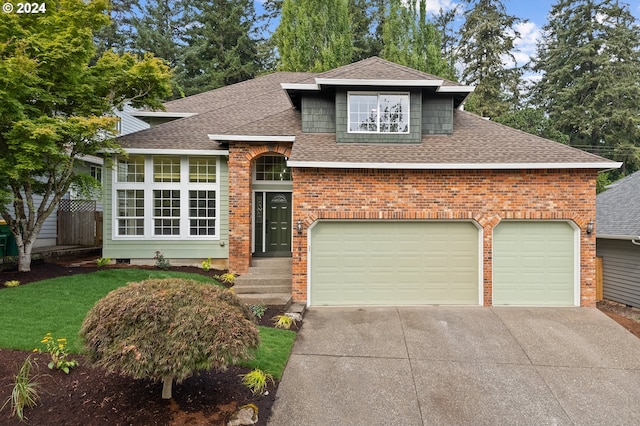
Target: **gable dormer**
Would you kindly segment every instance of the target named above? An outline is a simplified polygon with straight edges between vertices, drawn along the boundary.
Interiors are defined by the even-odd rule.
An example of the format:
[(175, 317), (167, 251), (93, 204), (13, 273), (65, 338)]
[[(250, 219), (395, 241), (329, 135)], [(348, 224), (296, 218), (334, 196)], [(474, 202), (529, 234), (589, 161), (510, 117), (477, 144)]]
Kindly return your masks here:
[(337, 143), (420, 143), (423, 135), (445, 135), (453, 133), (453, 112), (473, 89), (377, 58), (369, 59), (312, 77), (308, 82), (282, 85), (297, 108), (301, 111), (302, 131), (306, 133), (335, 133)]

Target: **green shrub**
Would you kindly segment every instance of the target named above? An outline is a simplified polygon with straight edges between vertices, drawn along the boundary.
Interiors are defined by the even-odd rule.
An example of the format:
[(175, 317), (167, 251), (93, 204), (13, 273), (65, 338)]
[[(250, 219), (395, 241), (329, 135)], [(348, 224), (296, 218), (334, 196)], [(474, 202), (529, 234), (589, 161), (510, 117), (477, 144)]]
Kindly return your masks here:
[(95, 260), (98, 268), (101, 268), (111, 263), (111, 258), (105, 258), (101, 257)]
[(259, 319), (263, 317), (268, 308), (264, 304), (261, 304), (257, 305), (248, 305), (255, 316), (255, 317)]
[(24, 414), (24, 407), (34, 407), (37, 403), (39, 399), (39, 383), (32, 381), (31, 372), (34, 364), (29, 355), (23, 363), (19, 370), (18, 374), (15, 376), (13, 389), (11, 394), (0, 409), (1, 412), (9, 403), (11, 406), (11, 415), (18, 417), (20, 421), (24, 421), (28, 419)]
[(259, 335), (253, 314), (247, 306), (240, 303), (236, 296), (226, 289), (189, 280), (171, 278), (167, 279), (152, 279), (136, 283), (115, 290), (99, 301), (88, 313), (83, 323), (80, 334), (85, 343), (87, 358), (94, 365), (135, 378), (148, 378), (164, 381), (163, 398), (171, 398), (171, 387), (173, 380), (181, 381), (198, 371), (224, 367), (249, 358), (259, 344)]
[(167, 270), (171, 268), (171, 264), (169, 260), (165, 258), (163, 254), (159, 251), (156, 251), (155, 254), (154, 258), (156, 261), (156, 267), (163, 270)]
[(273, 384), (274, 382), (273, 376), (259, 369), (255, 369), (250, 372), (246, 374), (240, 376), (242, 379), (242, 383), (249, 388), (254, 395), (264, 393), (269, 381)]
[(276, 327), (277, 328), (289, 330), (291, 326), (296, 324), (296, 323), (295, 319), (289, 316), (285, 315), (278, 315), (273, 318), (275, 328)]

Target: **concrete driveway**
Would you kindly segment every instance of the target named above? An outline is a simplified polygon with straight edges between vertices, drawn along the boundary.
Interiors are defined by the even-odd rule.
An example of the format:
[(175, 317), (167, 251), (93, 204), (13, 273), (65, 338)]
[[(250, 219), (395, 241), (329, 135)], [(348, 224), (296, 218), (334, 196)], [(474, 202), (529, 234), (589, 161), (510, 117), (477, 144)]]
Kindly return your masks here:
[(595, 308), (431, 307), (400, 307), (394, 308), (314, 308), (308, 310), (278, 390), (269, 425), (524, 425), (623, 425), (640, 424), (640, 340)]

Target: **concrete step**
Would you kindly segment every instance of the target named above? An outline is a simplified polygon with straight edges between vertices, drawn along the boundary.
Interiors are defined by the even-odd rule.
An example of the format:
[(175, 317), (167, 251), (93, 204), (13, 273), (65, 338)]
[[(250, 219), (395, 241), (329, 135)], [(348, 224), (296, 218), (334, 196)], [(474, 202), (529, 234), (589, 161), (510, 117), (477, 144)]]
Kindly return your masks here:
[(282, 268), (288, 267), (290, 270), (292, 263), (292, 258), (255, 258), (255, 256), (252, 260), (251, 266), (254, 267)]
[(290, 294), (276, 293), (277, 294), (269, 293), (263, 293), (261, 294), (237, 294), (238, 298), (245, 304), (260, 305), (283, 306), (288, 307), (290, 304), (292, 299)]
[(291, 267), (264, 267), (266, 266), (255, 267), (253, 266), (249, 268), (248, 274), (258, 275), (256, 274), (265, 275), (291, 275), (292, 271)]
[(284, 285), (244, 285), (242, 286), (234, 285), (234, 294), (249, 294), (270, 293), (274, 293), (291, 294), (291, 283), (289, 280), (289, 283)]
[(235, 280), (233, 284), (242, 286), (245, 285), (259, 285), (286, 284), (291, 285), (292, 279), (292, 275), (266, 275), (246, 274), (238, 276)]

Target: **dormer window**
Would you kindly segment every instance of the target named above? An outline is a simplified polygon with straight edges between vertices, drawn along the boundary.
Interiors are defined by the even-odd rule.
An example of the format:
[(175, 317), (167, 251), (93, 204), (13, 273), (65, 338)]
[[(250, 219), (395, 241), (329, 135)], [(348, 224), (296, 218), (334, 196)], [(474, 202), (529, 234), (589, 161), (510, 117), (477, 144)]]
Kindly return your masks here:
[(409, 93), (393, 93), (349, 92), (348, 101), (349, 133), (387, 133), (404, 134), (409, 133), (409, 111), (410, 97)]

